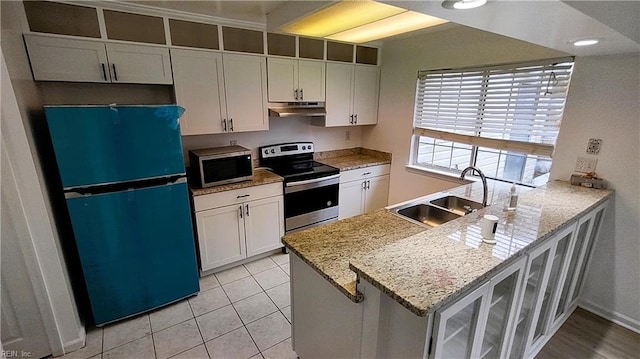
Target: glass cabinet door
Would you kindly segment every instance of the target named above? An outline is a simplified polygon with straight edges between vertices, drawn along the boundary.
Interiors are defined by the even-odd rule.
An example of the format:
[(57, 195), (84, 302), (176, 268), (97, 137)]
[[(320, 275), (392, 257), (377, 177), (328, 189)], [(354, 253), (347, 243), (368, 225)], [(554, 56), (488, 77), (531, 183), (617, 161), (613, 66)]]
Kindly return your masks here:
[(526, 258), (523, 257), (515, 263), (491, 280), (488, 296), (492, 299), (488, 303), (487, 315), (486, 319), (481, 321), (484, 327), (480, 329), (483, 335), (482, 342), (479, 353), (474, 356), (484, 359), (495, 358), (501, 358), (505, 356), (512, 330), (516, 314), (515, 308), (520, 290), (523, 274), (526, 264)]
[(584, 246), (583, 252), (578, 266), (579, 270), (577, 273), (577, 277), (574, 283), (572, 283), (570, 305), (572, 305), (576, 302), (578, 298), (588, 262), (594, 245), (595, 239), (597, 238), (603, 220), (606, 207), (606, 203), (599, 207), (594, 211), (595, 213), (591, 230), (587, 236), (588, 239)]
[(546, 282), (549, 272), (549, 261), (550, 255), (554, 242), (551, 241), (530, 252), (524, 284), (518, 311), (518, 316), (515, 323), (516, 328), (511, 345), (509, 358), (521, 358), (524, 356), (529, 330), (532, 324), (535, 307), (543, 288), (546, 286)]
[(530, 343), (528, 347), (534, 347), (547, 332), (547, 326), (548, 320), (551, 316), (550, 308), (557, 294), (557, 289), (561, 288), (562, 282), (566, 274), (565, 270), (570, 246), (572, 242), (575, 225), (566, 229), (558, 234), (556, 239), (551, 241), (555, 243), (553, 250), (553, 257), (551, 263), (551, 268), (540, 303), (539, 308), (534, 315), (535, 326), (533, 332), (529, 334), (530, 338)]
[(434, 344), (433, 358), (470, 358), (475, 340), (479, 320), (482, 316), (482, 302), (489, 287), (489, 283), (486, 284), (474, 291), (444, 310), (436, 312), (435, 325), (436, 331)]

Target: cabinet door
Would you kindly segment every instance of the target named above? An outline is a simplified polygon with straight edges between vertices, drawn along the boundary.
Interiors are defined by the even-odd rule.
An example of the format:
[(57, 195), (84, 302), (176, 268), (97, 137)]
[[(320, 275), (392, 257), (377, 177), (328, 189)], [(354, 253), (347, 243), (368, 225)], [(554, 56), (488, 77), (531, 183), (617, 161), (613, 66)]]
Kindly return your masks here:
[(270, 58), (267, 59), (267, 66), (268, 74), (267, 78), (268, 84), (268, 98), (269, 102), (294, 102), (298, 100), (297, 96), (298, 82), (298, 60), (292, 59)]
[(516, 327), (511, 346), (509, 358), (520, 358), (524, 357), (529, 332), (533, 322), (534, 313), (542, 295), (545, 287), (549, 272), (551, 254), (554, 241), (550, 241), (533, 250), (529, 255), (524, 280), (524, 287), (521, 292), (517, 311), (518, 315), (515, 322)]
[(173, 79), (171, 69), (169, 49), (161, 47), (148, 46), (113, 43), (106, 43), (106, 48), (110, 66), (112, 82), (150, 84), (173, 84)]
[(26, 34), (24, 37), (34, 78), (38, 81), (63, 81), (86, 82), (111, 82), (105, 46), (103, 42), (78, 40)]
[(200, 258), (201, 270), (205, 271), (246, 258), (246, 253), (243, 205), (232, 205), (224, 207), (198, 212), (196, 214), (196, 218)]
[(371, 66), (357, 65), (355, 67), (353, 102), (353, 112), (356, 125), (369, 125), (377, 123), (378, 102), (379, 82), (379, 68)]
[(248, 257), (266, 252), (283, 246), (281, 238), (284, 234), (283, 197), (279, 196), (248, 202), (244, 204), (247, 253)]
[(550, 272), (541, 296), (538, 301), (533, 317), (533, 322), (535, 325), (531, 327), (527, 348), (527, 352), (533, 351), (537, 352), (536, 348), (543, 343), (548, 331), (548, 322), (553, 316), (551, 308), (558, 294), (558, 289), (561, 289), (566, 273), (566, 266), (570, 247), (572, 243), (575, 225), (558, 233), (552, 241), (554, 243), (552, 249), (553, 256), (550, 265)]
[(298, 65), (298, 78), (299, 100), (306, 102), (314, 102), (316, 101), (321, 102), (325, 101), (325, 62), (321, 61), (311, 61), (299, 60)]
[(365, 189), (364, 190), (365, 184), (364, 180), (355, 181), (339, 184), (339, 219), (343, 219), (358, 215), (363, 213), (363, 205)]
[(487, 303), (486, 318), (481, 319), (481, 326), (479, 329), (482, 334), (482, 344), (478, 353), (478, 357), (483, 359), (498, 358), (504, 358), (507, 352), (517, 313), (515, 309), (526, 265), (526, 258), (522, 258), (515, 263), (511, 265), (493, 278), (491, 280), (487, 298), (492, 298)]
[(227, 107), (227, 119), (229, 132), (268, 130), (266, 74), (266, 58), (261, 56), (225, 54), (223, 56), (226, 101)]
[(222, 55), (218, 53), (202, 51), (171, 49), (171, 56), (174, 79), (174, 87), (177, 104), (185, 108), (185, 112), (180, 119), (181, 135), (210, 134), (223, 132), (222, 120), (226, 111), (224, 97), (224, 83), (222, 65)]
[(326, 119), (325, 126), (329, 127), (334, 126), (350, 126), (353, 114), (351, 105), (352, 101), (354, 68), (352, 64), (327, 63), (326, 73)]
[(487, 283), (445, 309), (441, 311), (437, 311), (435, 315), (432, 358), (477, 358), (480, 345), (474, 344), (480, 342), (480, 336), (482, 333), (477, 329), (480, 318), (484, 317), (484, 308), (483, 301), (489, 288), (489, 283)]
[(386, 206), (388, 200), (389, 174), (384, 176), (374, 177), (367, 180), (367, 188), (365, 192), (364, 208), (364, 212), (367, 213)]

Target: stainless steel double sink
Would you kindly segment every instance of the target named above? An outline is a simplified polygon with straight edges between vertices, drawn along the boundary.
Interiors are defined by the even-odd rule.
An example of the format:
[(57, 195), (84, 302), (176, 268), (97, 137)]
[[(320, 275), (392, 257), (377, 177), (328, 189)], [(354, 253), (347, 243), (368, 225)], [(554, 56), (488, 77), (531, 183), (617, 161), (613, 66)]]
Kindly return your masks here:
[(391, 212), (403, 218), (416, 223), (430, 227), (435, 227), (483, 208), (481, 203), (465, 198), (443, 193), (431, 196), (425, 197), (386, 208)]

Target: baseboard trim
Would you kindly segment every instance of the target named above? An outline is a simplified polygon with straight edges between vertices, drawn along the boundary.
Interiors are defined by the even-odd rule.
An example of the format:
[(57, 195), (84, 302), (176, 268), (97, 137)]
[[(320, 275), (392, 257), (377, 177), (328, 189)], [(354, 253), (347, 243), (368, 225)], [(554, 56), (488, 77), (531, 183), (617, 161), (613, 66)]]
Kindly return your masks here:
[(640, 321), (634, 319), (626, 315), (617, 312), (613, 312), (606, 309), (592, 302), (582, 299), (578, 300), (578, 306), (586, 310), (604, 318), (614, 323), (640, 334)]
[(81, 326), (78, 335), (78, 337), (70, 341), (68, 341), (63, 344), (64, 352), (66, 354), (80, 349), (84, 347), (86, 343), (86, 332), (84, 326)]

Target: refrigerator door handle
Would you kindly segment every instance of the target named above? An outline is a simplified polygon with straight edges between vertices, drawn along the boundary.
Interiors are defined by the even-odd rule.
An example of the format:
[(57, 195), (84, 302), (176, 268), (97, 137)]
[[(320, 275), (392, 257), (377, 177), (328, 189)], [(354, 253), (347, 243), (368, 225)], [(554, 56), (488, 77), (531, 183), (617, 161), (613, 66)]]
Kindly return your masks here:
[(151, 179), (152, 183), (138, 183), (136, 186), (134, 182), (127, 186), (119, 186), (117, 183), (104, 185), (97, 187), (89, 187), (71, 188), (64, 191), (65, 199), (68, 199), (82, 197), (87, 197), (100, 194), (121, 192), (125, 192), (140, 188), (148, 188), (159, 187), (183, 183), (187, 183), (187, 178), (183, 175), (175, 177), (164, 177), (155, 179)]

